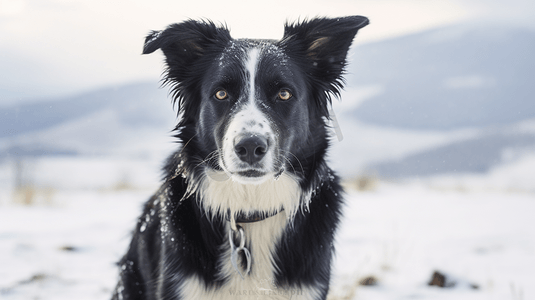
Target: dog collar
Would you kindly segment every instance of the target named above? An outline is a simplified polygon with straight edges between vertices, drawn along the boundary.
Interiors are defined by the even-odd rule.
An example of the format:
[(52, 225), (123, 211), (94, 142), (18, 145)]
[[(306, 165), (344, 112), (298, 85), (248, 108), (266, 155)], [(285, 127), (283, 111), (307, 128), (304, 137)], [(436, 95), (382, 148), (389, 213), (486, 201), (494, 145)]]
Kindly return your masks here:
[[(276, 215), (285, 209), (282, 209), (272, 214), (268, 214), (259, 212), (255, 212), (252, 214), (245, 214), (243, 213), (236, 215), (229, 213), (228, 221), (230, 222), (229, 235), (229, 241), (231, 253), (231, 264), (241, 277), (243, 279), (250, 272), (252, 260), (250, 251), (246, 248), (244, 228), (237, 223), (249, 223), (258, 222)], [(246, 265), (244, 272), (238, 267), (238, 256), (242, 251), (243, 253)]]
[[(241, 277), (242, 279), (250, 272), (252, 259), (250, 251), (245, 246), (245, 238), (244, 228), (236, 223), (252, 223), (261, 221), (276, 215), (285, 209), (282, 209), (274, 213), (270, 214), (255, 212), (252, 214), (247, 214), (241, 213), (237, 215), (229, 213), (228, 220), (230, 224), (229, 233), (229, 241), (231, 253), (231, 264)], [(243, 251), (246, 267), (243, 274), (238, 265), (238, 254)]]
[[(274, 216), (283, 211), (285, 210), (283, 209), (280, 210), (270, 214), (262, 212), (255, 212), (251, 214), (240, 213), (234, 217), (234, 221), (237, 223), (252, 223), (262, 221), (269, 218)], [(228, 221), (231, 222), (230, 214), (229, 212), (229, 216), (227, 218)]]

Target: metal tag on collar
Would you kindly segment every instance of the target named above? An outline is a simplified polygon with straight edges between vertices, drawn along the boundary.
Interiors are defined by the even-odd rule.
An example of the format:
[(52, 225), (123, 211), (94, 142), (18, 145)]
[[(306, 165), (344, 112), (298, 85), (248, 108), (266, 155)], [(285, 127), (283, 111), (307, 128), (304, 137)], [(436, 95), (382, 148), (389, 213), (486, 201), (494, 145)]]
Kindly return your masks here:
[[(241, 226), (233, 224), (237, 230), (235, 231), (231, 228), (229, 231), (229, 240), (231, 251), (231, 263), (233, 267), (244, 280), (244, 275), (246, 275), (250, 272), (251, 264), (251, 256), (249, 250), (245, 246), (245, 237), (244, 230)], [(246, 262), (246, 269), (243, 275), (237, 263), (238, 257), (240, 251), (243, 251), (245, 256)], [(238, 233), (238, 247), (234, 242), (234, 233)]]

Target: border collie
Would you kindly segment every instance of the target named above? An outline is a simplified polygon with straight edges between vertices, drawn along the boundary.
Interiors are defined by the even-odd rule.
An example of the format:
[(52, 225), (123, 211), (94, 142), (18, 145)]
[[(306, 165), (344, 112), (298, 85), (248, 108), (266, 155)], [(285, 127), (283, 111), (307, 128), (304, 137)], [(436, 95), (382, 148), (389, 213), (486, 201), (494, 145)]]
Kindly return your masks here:
[(232, 39), (227, 29), (208, 21), (188, 21), (171, 25), (162, 31), (153, 31), (146, 38), (142, 54), (149, 54), (160, 48), (165, 56), (166, 69), (163, 82), (170, 87), (173, 100), (179, 109), (179, 122), (175, 129), (180, 143), (179, 149), (166, 161), (164, 184), (145, 205), (126, 255), (120, 262), (120, 277), (112, 299), (313, 299), (326, 299), (329, 287), (334, 236), (341, 214), (342, 202), (340, 180), (326, 164), (326, 153), (330, 140), (329, 113), (332, 96), (338, 96), (342, 87), (347, 52), (357, 31), (369, 23), (367, 18), (359, 16), (340, 18), (318, 18), (286, 25), (283, 38), (279, 40)]

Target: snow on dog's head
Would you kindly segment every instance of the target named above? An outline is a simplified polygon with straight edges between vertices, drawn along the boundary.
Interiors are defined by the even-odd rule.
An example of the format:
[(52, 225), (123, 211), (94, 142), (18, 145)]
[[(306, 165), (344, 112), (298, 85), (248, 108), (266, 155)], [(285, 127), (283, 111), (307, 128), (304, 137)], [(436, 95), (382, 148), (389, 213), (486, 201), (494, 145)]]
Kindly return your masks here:
[(348, 49), (357, 31), (369, 23), (365, 17), (355, 16), (336, 19), (317, 19), (286, 25), (283, 38), (279, 41), (263, 40), (233, 39), (227, 29), (208, 22), (189, 21), (172, 25), (160, 32), (153, 32), (146, 38), (144, 54), (160, 49), (164, 52), (167, 66), (164, 82), (171, 85), (173, 98), (179, 107), (180, 120), (177, 126), (185, 155), (189, 161), (185, 168), (190, 175), (204, 177), (208, 174), (219, 174), (219, 178), (229, 177), (235, 183), (246, 185), (261, 185), (282, 175), (293, 178), (299, 184), (315, 170), (317, 165), (323, 163), (325, 153), (328, 146), (327, 121), (331, 96), (339, 94)]

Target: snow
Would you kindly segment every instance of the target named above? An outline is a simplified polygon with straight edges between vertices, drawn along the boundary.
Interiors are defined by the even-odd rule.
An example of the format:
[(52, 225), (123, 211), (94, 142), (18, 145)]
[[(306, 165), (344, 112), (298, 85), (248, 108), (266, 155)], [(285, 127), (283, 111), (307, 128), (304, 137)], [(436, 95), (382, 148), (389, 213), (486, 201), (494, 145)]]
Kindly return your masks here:
[(111, 291), (117, 279), (117, 268), (115, 264), (125, 252), (129, 239), (129, 232), (133, 229), (143, 201), (147, 199), (151, 191), (101, 192), (80, 191), (72, 192), (56, 192), (52, 203), (45, 205), (23, 206), (4, 202), (0, 209), (1, 228), (0, 235), (0, 298), (5, 299), (107, 299), (111, 297)]
[(524, 151), (521, 148), (511, 149), (505, 153), (508, 158), (504, 159), (506, 162), (491, 168), (487, 174), (458, 174), (454, 175), (448, 174), (439, 175), (420, 180), (437, 189), (456, 189), (464, 191), (482, 191), (486, 192), (499, 191), (503, 191), (523, 193), (535, 193), (535, 153), (531, 151)]
[[(330, 299), (486, 299), (531, 299), (535, 297), (535, 217), (535, 194), (533, 189), (509, 189), (505, 183), (492, 189), (479, 188), (478, 183), (485, 182), (489, 185), (510, 178), (524, 179), (528, 183), (533, 165), (522, 165), (535, 161), (535, 157), (528, 155), (507, 165), (501, 166), (477, 178), (468, 176), (455, 178), (467, 188), (459, 188), (445, 177), (401, 183), (378, 182), (372, 191), (360, 192), (350, 190), (346, 196), (347, 202), (344, 219), (337, 238), (337, 250)], [(109, 299), (117, 279), (118, 269), (115, 265), (125, 251), (143, 203), (158, 186), (152, 175), (138, 181), (153, 182), (138, 189), (123, 189), (113, 188), (121, 173), (114, 171), (118, 177), (102, 174), (111, 185), (106, 188), (98, 182), (104, 163), (81, 161), (79, 166), (86, 169), (87, 178), (94, 177), (96, 181), (93, 185), (80, 185), (75, 181), (53, 190), (47, 200), (28, 206), (15, 202), (9, 184), (3, 184), (0, 193), (0, 298), (8, 300), (19, 299)], [(451, 289), (427, 286), (435, 270), (445, 274), (450, 282), (457, 282)], [(367, 275), (377, 278), (376, 286), (361, 286), (356, 283)], [(139, 168), (143, 174), (149, 168), (139, 162), (131, 164), (132, 170)], [(58, 158), (42, 165), (68, 165)], [(110, 169), (128, 166), (126, 162), (110, 163)], [(133, 179), (139, 176), (129, 171)]]
[[(367, 276), (373, 276), (378, 279), (378, 287), (357, 287), (355, 299), (404, 299), (408, 298), (435, 299), (511, 299), (512, 285), (523, 290), (525, 300), (535, 296), (535, 241), (533, 212), (535, 208), (535, 196), (531, 194), (499, 192), (469, 192), (436, 190), (420, 184), (405, 185), (382, 184), (376, 192), (350, 193), (346, 216), (338, 241), (338, 253), (334, 283), (336, 294), (346, 295), (350, 285)], [(457, 286), (453, 288), (440, 288), (427, 286), (435, 269), (455, 279)], [(469, 285), (477, 285), (479, 289), (472, 289)]]

